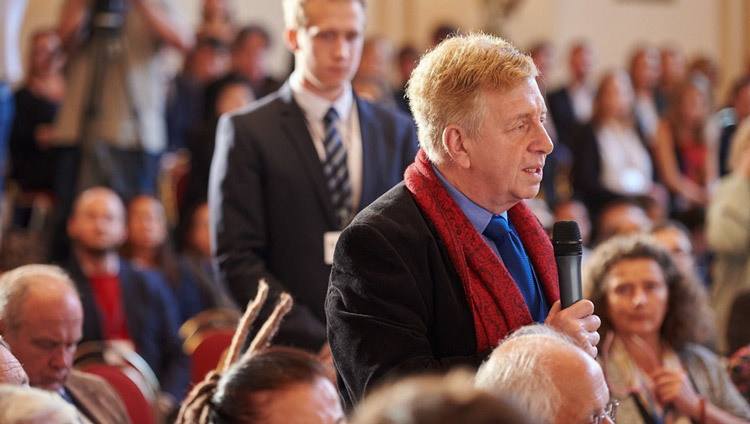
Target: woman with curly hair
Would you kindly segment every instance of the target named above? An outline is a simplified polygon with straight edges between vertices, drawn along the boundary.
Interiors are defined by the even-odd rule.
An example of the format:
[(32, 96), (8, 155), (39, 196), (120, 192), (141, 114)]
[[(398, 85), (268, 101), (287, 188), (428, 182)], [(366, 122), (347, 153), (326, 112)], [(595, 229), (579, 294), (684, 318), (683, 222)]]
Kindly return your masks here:
[(750, 418), (750, 408), (735, 389), (716, 355), (701, 345), (712, 333), (710, 325), (712, 321), (704, 293), (698, 283), (679, 271), (668, 251), (656, 244), (651, 237), (643, 235), (612, 239), (595, 250), (587, 266), (586, 283), (597, 314), (602, 320), (600, 331), (602, 341), (599, 346), (600, 358), (612, 398), (619, 400), (618, 421), (629, 423), (738, 423)]

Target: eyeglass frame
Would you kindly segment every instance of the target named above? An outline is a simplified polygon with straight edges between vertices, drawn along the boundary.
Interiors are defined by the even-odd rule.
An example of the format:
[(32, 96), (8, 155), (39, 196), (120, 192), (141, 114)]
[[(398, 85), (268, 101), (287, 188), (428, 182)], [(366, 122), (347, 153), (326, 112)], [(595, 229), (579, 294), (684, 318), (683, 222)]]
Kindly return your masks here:
[(617, 409), (619, 405), (619, 401), (614, 399), (609, 401), (604, 409), (604, 412), (593, 417), (592, 424), (602, 424), (605, 418), (609, 418), (613, 423), (616, 422), (616, 415)]

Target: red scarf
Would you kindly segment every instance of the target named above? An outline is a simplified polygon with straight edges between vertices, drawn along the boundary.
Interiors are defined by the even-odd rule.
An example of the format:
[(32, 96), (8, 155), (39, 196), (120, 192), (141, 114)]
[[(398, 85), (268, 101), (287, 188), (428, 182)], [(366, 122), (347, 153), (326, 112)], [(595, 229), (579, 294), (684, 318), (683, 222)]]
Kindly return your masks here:
[[(509, 333), (522, 326), (532, 324), (532, 318), (519, 289), (504, 265), (496, 256), (436, 176), (424, 152), (421, 148), (414, 162), (405, 171), (405, 184), (422, 211), (436, 228), (439, 237), (445, 245), (452, 262), (462, 282), (467, 299), (474, 318), (478, 353), (495, 347)], [(559, 299), (558, 275), (551, 242), (539, 222), (522, 200), (508, 211), (509, 218), (517, 231), (550, 304)]]

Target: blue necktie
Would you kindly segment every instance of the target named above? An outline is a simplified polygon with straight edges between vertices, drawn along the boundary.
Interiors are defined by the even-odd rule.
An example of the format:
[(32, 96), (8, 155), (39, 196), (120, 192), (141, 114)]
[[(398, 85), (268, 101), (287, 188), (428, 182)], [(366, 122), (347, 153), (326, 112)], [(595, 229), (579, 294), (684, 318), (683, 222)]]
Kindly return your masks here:
[(331, 107), (326, 114), (324, 118), (325, 134), (324, 142), (325, 154), (324, 173), (328, 189), (330, 193), (332, 205), (340, 228), (344, 228), (347, 224), (350, 218), (352, 210), (351, 193), (351, 183), (349, 179), (347, 164), (347, 155), (336, 126), (338, 115), (335, 109)]
[(493, 215), (483, 234), (491, 239), (495, 244), (505, 266), (508, 270), (519, 289), (535, 322), (540, 322), (546, 315), (546, 311), (542, 310), (543, 298), (535, 284), (529, 259), (526, 255), (521, 242), (517, 234), (511, 230), (506, 219), (499, 215)]

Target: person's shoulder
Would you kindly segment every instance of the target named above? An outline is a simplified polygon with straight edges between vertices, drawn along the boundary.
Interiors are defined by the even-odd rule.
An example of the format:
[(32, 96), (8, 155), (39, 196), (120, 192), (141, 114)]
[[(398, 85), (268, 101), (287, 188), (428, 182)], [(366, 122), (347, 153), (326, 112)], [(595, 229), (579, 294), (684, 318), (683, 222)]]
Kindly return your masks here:
[(718, 355), (706, 347), (695, 343), (686, 343), (678, 354), (687, 362), (696, 360), (708, 365), (714, 365), (719, 363), (719, 359)]
[(347, 228), (348, 232), (352, 233), (374, 230), (392, 241), (402, 237), (409, 239), (417, 239), (419, 233), (429, 233), (425, 229), (425, 220), (419, 207), (404, 183), (400, 182), (369, 205), (359, 213)]
[(371, 102), (367, 100), (356, 97), (357, 101), (357, 105), (360, 110), (360, 115), (366, 117), (372, 115), (376, 121), (383, 123), (392, 123), (397, 128), (414, 128), (414, 121), (410, 115), (398, 109)]

